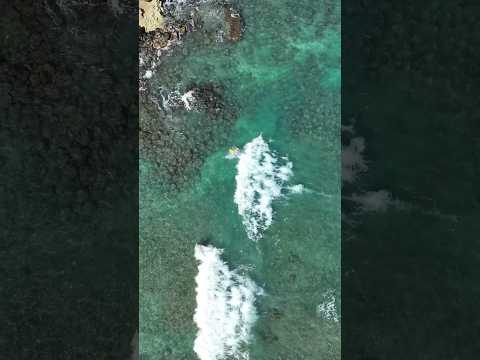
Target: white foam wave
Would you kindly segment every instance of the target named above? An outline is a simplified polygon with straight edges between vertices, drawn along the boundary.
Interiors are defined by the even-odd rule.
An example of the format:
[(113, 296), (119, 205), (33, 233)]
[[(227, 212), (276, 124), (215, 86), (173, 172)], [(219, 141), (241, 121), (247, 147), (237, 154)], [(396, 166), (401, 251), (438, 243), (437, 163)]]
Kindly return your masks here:
[(195, 103), (196, 100), (194, 96), (194, 90), (190, 90), (182, 95), (181, 97), (181, 101), (183, 102), (185, 108), (189, 111), (191, 111), (194, 103)]
[(296, 194), (300, 194), (304, 192), (305, 190), (304, 186), (302, 184), (298, 184), (296, 185), (291, 186), (287, 189), (289, 189), (291, 193)]
[(272, 224), (273, 218), (272, 202), (283, 195), (283, 190), (294, 190), (291, 192), (301, 192), (304, 188), (300, 186), (288, 188), (287, 183), (293, 174), (292, 168), (293, 166), (287, 157), (277, 158), (276, 154), (270, 150), (268, 143), (266, 143), (261, 135), (245, 145), (238, 158), (236, 181), (236, 189), (233, 201), (237, 204), (238, 212), (241, 216), (249, 238), (256, 241), (262, 237), (262, 233)]
[(194, 350), (200, 360), (220, 360), (224, 359), (249, 360), (249, 355), (246, 347), (251, 339), (251, 330), (257, 318), (255, 306), (255, 295), (262, 295), (262, 289), (258, 287), (250, 278), (230, 269), (221, 259), (222, 250), (211, 246), (195, 245), (195, 258), (199, 261), (198, 272), (196, 279), (196, 294), (197, 307), (195, 311), (194, 320), (199, 329), (194, 344)]
[(178, 88), (174, 90), (164, 89), (161, 90), (160, 95), (162, 99), (162, 108), (167, 111), (171, 111), (175, 109), (183, 107), (188, 111), (195, 110), (196, 99), (194, 95), (195, 91), (193, 90), (188, 91), (182, 94), (182, 92)]
[(339, 318), (337, 313), (336, 304), (336, 300), (335, 295), (333, 290), (328, 290), (323, 295), (323, 300), (321, 304), (317, 308), (317, 312), (319, 316), (328, 321), (339, 322)]
[(153, 71), (151, 70), (147, 70), (143, 76), (144, 79), (150, 79), (153, 75)]

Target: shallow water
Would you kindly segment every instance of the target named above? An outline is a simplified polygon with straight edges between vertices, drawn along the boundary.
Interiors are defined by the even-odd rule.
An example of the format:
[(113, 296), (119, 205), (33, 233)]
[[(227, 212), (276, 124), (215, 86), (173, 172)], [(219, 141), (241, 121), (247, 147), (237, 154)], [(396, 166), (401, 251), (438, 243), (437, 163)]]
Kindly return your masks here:
[[(205, 158), (198, 175), (179, 192), (165, 191), (163, 179), (156, 174), (149, 162), (141, 159), (140, 185), (140, 352), (143, 359), (198, 359), (193, 350), (198, 329), (193, 319), (196, 307), (198, 262), (194, 256), (195, 244), (202, 241), (223, 250), (222, 259), (231, 271), (237, 269), (263, 289), (263, 295), (258, 295), (255, 302), (257, 320), (250, 330), (249, 340), (241, 354), (250, 354), (250, 359), (340, 359), (340, 86), (340, 5), (338, 1), (256, 1), (250, 0), (241, 2), (240, 9), (246, 24), (246, 31), (242, 40), (235, 43), (209, 41), (202, 33), (192, 33), (183, 43), (164, 58), (159, 70), (153, 74), (151, 81), (164, 88), (185, 90), (191, 83), (213, 82), (222, 85), (229, 105), (235, 108), (236, 116), (234, 125), (229, 133), (221, 134), (226, 140)], [(229, 147), (237, 146), (242, 155), (245, 147), (261, 134), (279, 167), (291, 161), (291, 173), (281, 185), (275, 176), (267, 176), (273, 170), (268, 165), (260, 169), (281, 193), (263, 205), (272, 210), (271, 225), (261, 228), (261, 236), (253, 239), (248, 233), (234, 197), (239, 185), (236, 180), (238, 157), (226, 158)], [(185, 111), (181, 112), (185, 122), (191, 117), (198, 121), (199, 113)], [(303, 184), (303, 192), (293, 193), (290, 186)], [(258, 192), (248, 198), (255, 202), (261, 198)], [(270, 188), (263, 183), (261, 189)]]

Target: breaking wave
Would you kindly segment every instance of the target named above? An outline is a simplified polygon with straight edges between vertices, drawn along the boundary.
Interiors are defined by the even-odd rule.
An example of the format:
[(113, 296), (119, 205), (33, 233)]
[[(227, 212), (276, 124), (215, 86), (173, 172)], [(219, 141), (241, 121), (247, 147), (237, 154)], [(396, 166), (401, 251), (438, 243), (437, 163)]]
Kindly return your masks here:
[(220, 360), (224, 359), (249, 360), (249, 355), (246, 348), (251, 338), (251, 329), (257, 318), (255, 306), (255, 295), (262, 295), (262, 289), (255, 284), (249, 277), (242, 275), (237, 270), (230, 270), (225, 262), (221, 258), (222, 250), (211, 246), (195, 245), (195, 258), (199, 261), (198, 272), (196, 279), (196, 294), (197, 307), (195, 311), (194, 320), (199, 329), (194, 344), (194, 350), (200, 360)]
[(336, 302), (335, 294), (333, 290), (327, 290), (323, 295), (323, 300), (321, 304), (317, 308), (317, 312), (319, 316), (328, 321), (339, 322), (339, 317), (337, 313)]
[(183, 108), (188, 111), (192, 111), (195, 110), (195, 102), (196, 104), (195, 92), (194, 90), (190, 90), (184, 93), (181, 92), (178, 87), (173, 90), (164, 88), (160, 88), (161, 105), (159, 104), (160, 108), (168, 112), (175, 110), (179, 108)]
[(287, 182), (293, 174), (292, 168), (292, 164), (287, 157), (277, 158), (275, 153), (270, 150), (268, 143), (264, 141), (261, 135), (245, 145), (242, 151), (238, 153), (238, 159), (236, 181), (236, 189), (233, 201), (237, 204), (238, 212), (241, 216), (249, 238), (256, 241), (262, 237), (262, 233), (272, 224), (273, 218), (272, 201), (282, 196), (284, 191), (292, 190), (290, 192), (297, 193), (302, 192), (303, 187), (299, 185), (292, 187), (287, 186)]

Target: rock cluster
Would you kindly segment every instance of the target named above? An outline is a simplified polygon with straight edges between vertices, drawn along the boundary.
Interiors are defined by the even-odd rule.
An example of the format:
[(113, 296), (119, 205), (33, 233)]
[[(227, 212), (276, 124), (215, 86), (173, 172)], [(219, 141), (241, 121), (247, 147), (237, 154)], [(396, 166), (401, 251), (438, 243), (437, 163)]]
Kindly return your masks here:
[(220, 146), (225, 144), (235, 118), (234, 106), (226, 100), (222, 88), (213, 84), (194, 84), (185, 89), (186, 94), (191, 91), (195, 100), (191, 110), (186, 110), (179, 97), (172, 101), (171, 108), (160, 108), (147, 98), (141, 98), (140, 131), (140, 155), (155, 165), (158, 177), (162, 179), (164, 186), (172, 190), (177, 190), (190, 182), (201, 166), (206, 156)]
[(218, 119), (219, 115), (224, 109), (224, 105), (223, 98), (222, 94), (223, 90), (220, 86), (213, 84), (202, 84), (198, 85), (194, 85), (190, 86), (187, 90), (188, 92), (192, 92), (195, 99), (195, 109), (204, 111), (209, 114), (212, 119)]
[(243, 32), (243, 21), (241, 16), (238, 10), (232, 6), (224, 5), (225, 22), (227, 26), (228, 34), (228, 40), (232, 42), (236, 42), (240, 40)]
[(156, 50), (161, 49), (167, 47), (171, 38), (171, 33), (160, 29), (153, 31), (147, 32), (140, 28), (140, 40), (139, 44), (140, 48), (150, 49), (154, 49)]
[(193, 22), (189, 19), (178, 18), (172, 15), (165, 0), (140, 0), (139, 5), (139, 23), (140, 33), (139, 44), (141, 51), (140, 56), (149, 57), (141, 53), (149, 51), (154, 53), (159, 50), (167, 48), (171, 43), (182, 39), (184, 35), (194, 30)]
[[(159, 49), (168, 47), (171, 42), (182, 39), (185, 34), (196, 30), (200, 30), (208, 37), (217, 37), (222, 34), (226, 34), (227, 41), (236, 42), (240, 40), (242, 36), (244, 28), (244, 22), (237, 7), (231, 4), (220, 5), (214, 2), (210, 3), (202, 3), (192, 0), (179, 3), (180, 2), (161, 0), (141, 0), (139, 12), (140, 44), (143, 48)], [(215, 26), (207, 25), (207, 23), (212, 23), (213, 18)], [(161, 41), (154, 41), (159, 38)]]

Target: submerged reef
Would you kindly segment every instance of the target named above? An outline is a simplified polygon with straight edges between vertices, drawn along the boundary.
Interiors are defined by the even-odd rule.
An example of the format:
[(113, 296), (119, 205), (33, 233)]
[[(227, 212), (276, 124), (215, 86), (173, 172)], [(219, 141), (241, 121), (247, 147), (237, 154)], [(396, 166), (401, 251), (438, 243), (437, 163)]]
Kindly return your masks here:
[(190, 85), (183, 94), (177, 91), (168, 93), (161, 99), (161, 103), (157, 103), (149, 98), (143, 99), (141, 106), (142, 111), (140, 119), (140, 156), (154, 165), (156, 173), (173, 189), (178, 189), (185, 185), (199, 169), (206, 156), (225, 141), (236, 115), (225, 101), (222, 88), (213, 84)]

